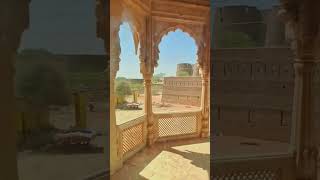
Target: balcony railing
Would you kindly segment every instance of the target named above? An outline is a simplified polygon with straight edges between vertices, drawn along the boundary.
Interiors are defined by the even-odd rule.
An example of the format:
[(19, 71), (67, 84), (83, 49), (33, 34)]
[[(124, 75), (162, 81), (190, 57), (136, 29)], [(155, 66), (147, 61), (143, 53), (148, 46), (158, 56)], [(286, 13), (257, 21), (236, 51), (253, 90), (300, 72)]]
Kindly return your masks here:
[[(241, 180), (255, 180), (259, 179), (276, 180), (285, 180), (294, 179), (294, 157), (292, 152), (285, 152), (284, 153), (255, 155), (253, 156), (225, 156), (213, 157), (211, 164), (213, 171), (211, 174), (211, 179), (218, 180), (230, 180), (234, 179)], [(154, 127), (157, 142), (162, 141), (174, 140), (187, 138), (200, 137), (201, 131), (201, 121), (202, 115), (200, 110), (195, 111), (162, 113), (156, 113), (153, 115)], [(147, 120), (145, 114), (128, 122), (117, 126), (120, 131), (120, 136), (119, 151), (124, 161), (131, 157), (146, 146), (147, 134)]]
[(145, 115), (144, 115), (137, 118), (127, 122), (117, 126), (120, 130), (120, 137), (119, 150), (124, 161), (132, 156), (137, 152), (144, 148), (146, 144), (146, 128), (147, 124)]
[(287, 180), (294, 179), (294, 158), (293, 153), (289, 153), (285, 154), (272, 154), (259, 156), (247, 157), (222, 157), (218, 158), (214, 156), (211, 165), (213, 166), (213, 170), (211, 179), (216, 180), (228, 180), (232, 179), (241, 180), (256, 180), (260, 179), (273, 180)]
[(156, 113), (154, 114), (155, 132), (155, 136), (157, 137), (157, 141), (163, 141), (172, 140), (183, 139), (187, 138), (198, 137), (200, 136), (201, 126), (201, 112), (202, 111), (199, 110), (195, 111), (182, 112), (160, 113)]
[[(198, 137), (200, 136), (201, 126), (201, 111), (199, 110), (197, 111), (169, 113), (155, 113), (153, 117), (154, 119), (155, 125), (154, 127), (156, 136), (158, 141), (174, 140), (187, 138)], [(139, 117), (122, 124), (118, 125), (120, 133), (119, 138), (120, 140), (118, 150), (124, 161), (131, 157), (146, 146), (147, 132), (147, 120), (145, 115)]]

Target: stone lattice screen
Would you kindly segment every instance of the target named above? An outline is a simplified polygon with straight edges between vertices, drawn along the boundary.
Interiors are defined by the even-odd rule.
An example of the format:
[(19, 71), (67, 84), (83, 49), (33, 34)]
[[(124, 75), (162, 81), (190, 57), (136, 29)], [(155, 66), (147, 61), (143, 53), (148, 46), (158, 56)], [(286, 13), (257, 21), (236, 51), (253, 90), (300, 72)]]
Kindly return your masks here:
[(216, 180), (285, 180), (294, 179), (294, 159), (292, 153), (277, 155), (263, 156), (236, 158), (237, 157), (227, 158), (213, 159), (211, 165), (213, 168), (211, 175), (211, 179)]
[(225, 180), (229, 179), (246, 180), (282, 180), (281, 177), (281, 171), (280, 169), (276, 170), (269, 170), (265, 169), (267, 170), (260, 170), (244, 172), (230, 172), (230, 174), (227, 174), (215, 177), (213, 180)]
[(128, 152), (138, 145), (143, 143), (143, 124), (141, 123), (126, 129), (123, 131), (122, 140), (123, 144), (122, 147), (123, 154), (127, 153)]
[(154, 118), (156, 127), (156, 134), (160, 141), (163, 140), (167, 139), (171, 139), (187, 137), (197, 137), (200, 133), (201, 115), (201, 111), (196, 111), (192, 112), (172, 113), (161, 113), (155, 114)]
[(119, 125), (119, 127), (121, 131), (120, 139), (121, 141), (119, 149), (124, 159), (126, 159), (132, 156), (136, 152), (143, 148), (145, 144), (146, 140), (146, 126), (145, 116), (142, 116), (123, 124)]

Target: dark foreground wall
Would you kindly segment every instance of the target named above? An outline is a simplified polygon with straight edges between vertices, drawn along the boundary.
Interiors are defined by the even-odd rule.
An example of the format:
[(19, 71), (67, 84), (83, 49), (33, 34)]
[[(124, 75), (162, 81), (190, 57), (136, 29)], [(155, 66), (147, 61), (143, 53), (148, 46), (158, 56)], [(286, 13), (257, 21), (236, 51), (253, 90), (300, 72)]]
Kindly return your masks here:
[[(290, 137), (294, 88), (294, 74), (293, 63), (294, 59), (293, 52), (288, 48), (258, 48), (256, 49), (218, 49), (212, 50), (212, 77), (213, 82), (211, 95), (212, 93), (211, 107), (213, 107), (212, 113), (213, 133), (221, 133), (225, 135), (231, 135), (282, 141), (289, 141)], [(314, 116), (316, 128), (318, 128), (317, 135), (318, 141), (320, 144), (320, 64), (317, 64), (314, 70), (313, 88), (314, 94)]]
[(294, 81), (293, 60), (293, 54), (291, 50), (287, 48), (258, 48), (256, 49), (218, 49), (212, 50), (212, 77), (213, 81), (211, 94), (213, 95), (211, 103), (213, 110), (211, 118), (214, 124), (213, 133), (221, 133), (225, 135), (232, 135), (283, 141), (289, 141), (291, 126), (291, 118), (293, 98)]

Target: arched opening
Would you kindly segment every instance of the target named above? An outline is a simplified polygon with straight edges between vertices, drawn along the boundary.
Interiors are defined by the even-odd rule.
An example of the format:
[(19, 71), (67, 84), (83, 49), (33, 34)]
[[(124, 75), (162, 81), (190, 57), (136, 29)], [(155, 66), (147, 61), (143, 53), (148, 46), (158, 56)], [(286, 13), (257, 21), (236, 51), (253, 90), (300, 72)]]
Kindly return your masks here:
[(115, 81), (115, 91), (117, 100), (116, 103), (116, 118), (117, 124), (122, 124), (132, 120), (144, 114), (143, 108), (144, 100), (144, 93), (143, 78), (140, 72), (139, 57), (140, 52), (136, 50), (141, 46), (136, 44), (134, 38), (132, 29), (129, 24), (130, 23), (125, 22), (120, 25), (120, 29), (119, 34), (121, 51), (120, 58), (119, 70), (117, 73)]
[(180, 29), (176, 29), (175, 31), (170, 31), (167, 35), (163, 36), (159, 45), (159, 57), (158, 66), (155, 70), (153, 81), (153, 112), (182, 112), (200, 109), (201, 95), (201, 79), (199, 73), (199, 68), (197, 65), (198, 54), (197, 56), (198, 48), (196, 42), (188, 33), (184, 32)]

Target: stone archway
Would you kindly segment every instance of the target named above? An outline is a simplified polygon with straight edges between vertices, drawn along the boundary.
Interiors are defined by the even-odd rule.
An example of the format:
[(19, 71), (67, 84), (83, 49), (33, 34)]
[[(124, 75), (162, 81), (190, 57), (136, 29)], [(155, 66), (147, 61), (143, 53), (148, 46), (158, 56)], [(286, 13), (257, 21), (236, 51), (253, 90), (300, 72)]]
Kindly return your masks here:
[(156, 67), (158, 66), (159, 56), (159, 45), (164, 36), (171, 32), (174, 32), (179, 29), (183, 32), (189, 35), (195, 42), (197, 47), (197, 51), (198, 57), (197, 62), (203, 61), (203, 59), (200, 59), (202, 51), (202, 46), (203, 46), (201, 42), (202, 42), (201, 31), (202, 30), (201, 27), (193, 28), (192, 26), (183, 24), (165, 24), (163, 27), (159, 26), (157, 27), (160, 29), (156, 29), (154, 33), (153, 42), (153, 55), (154, 67)]
[[(151, 81), (158, 59), (158, 53), (155, 53), (162, 37), (169, 32), (178, 29), (180, 29), (188, 34), (195, 40), (198, 47), (198, 60), (203, 77), (203, 86), (202, 93), (207, 97), (208, 91), (208, 80), (209, 68), (206, 68), (209, 63), (210, 44), (206, 40), (206, 33), (203, 31), (208, 31), (209, 21), (206, 21), (205, 14), (209, 16), (210, 12), (209, 3), (191, 4), (184, 2), (163, 2), (159, 0), (135, 1), (121, 0), (113, 0), (111, 3), (111, 41), (110, 78), (110, 97), (114, 96), (114, 80), (119, 67), (121, 49), (119, 45), (119, 39), (117, 35), (119, 31), (119, 27), (122, 21), (129, 21), (135, 34), (135, 44), (140, 44), (140, 54), (139, 58), (140, 64), (140, 71), (143, 75), (144, 80), (145, 106), (146, 138), (146, 145), (152, 145), (156, 139), (155, 132), (157, 128), (154, 123), (155, 116), (152, 110), (152, 100)], [(110, 139), (111, 173), (114, 172), (122, 166), (123, 161), (123, 157), (121, 153), (122, 143), (124, 131), (118, 128), (115, 122), (115, 103), (113, 97), (110, 100), (110, 136), (114, 139)], [(191, 18), (186, 20), (178, 14), (168, 19), (168, 11), (163, 5), (167, 3), (172, 4), (180, 9), (188, 7), (197, 11)], [(203, 98), (202, 103), (203, 108), (201, 112), (197, 112), (197, 123), (201, 116), (201, 133), (203, 137), (208, 137), (208, 116), (209, 102), (208, 98)], [(193, 14), (193, 10), (187, 12)], [(160, 13), (161, 18), (156, 14)], [(158, 3), (162, 4), (160, 6), (156, 5)]]
[(209, 25), (207, 26), (204, 24), (186, 24), (175, 22), (163, 22), (159, 21), (158, 24), (154, 25), (155, 27), (153, 39), (153, 68), (157, 67), (158, 65), (160, 51), (159, 50), (159, 45), (163, 37), (169, 33), (179, 29), (188, 34), (192, 38), (193, 38), (196, 44), (197, 48), (197, 53), (198, 57), (197, 62), (200, 71), (202, 82), (201, 104), (202, 114), (202, 132), (201, 137), (205, 137), (209, 136), (209, 108), (210, 110), (209, 103), (209, 94), (210, 90), (209, 86), (210, 66), (210, 38), (205, 39), (210, 35), (206, 31), (207, 27), (211, 27)]

